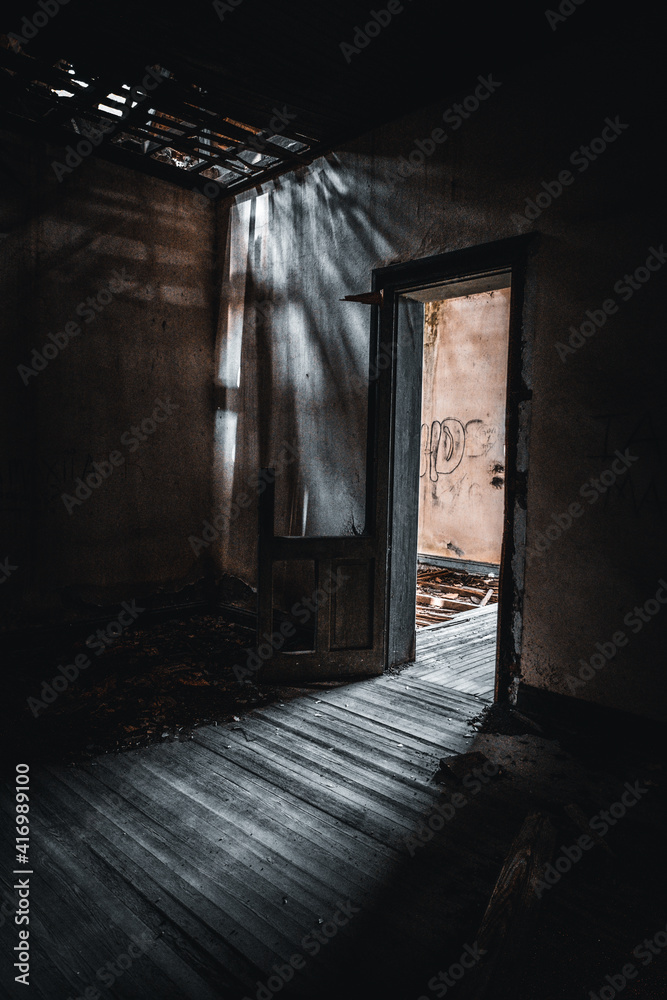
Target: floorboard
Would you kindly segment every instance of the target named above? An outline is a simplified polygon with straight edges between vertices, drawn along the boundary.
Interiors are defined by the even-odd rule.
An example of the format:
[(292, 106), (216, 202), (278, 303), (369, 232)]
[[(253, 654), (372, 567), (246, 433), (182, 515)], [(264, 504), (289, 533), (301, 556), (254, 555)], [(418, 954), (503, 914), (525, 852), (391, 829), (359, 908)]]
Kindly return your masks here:
[(403, 672), (403, 676), (419, 678), (431, 684), (446, 686), (450, 690), (475, 695), (485, 702), (493, 701), (496, 653), (498, 605), (492, 605), (458, 616), (449, 622), (431, 626), (417, 632), (417, 658), (415, 664)]

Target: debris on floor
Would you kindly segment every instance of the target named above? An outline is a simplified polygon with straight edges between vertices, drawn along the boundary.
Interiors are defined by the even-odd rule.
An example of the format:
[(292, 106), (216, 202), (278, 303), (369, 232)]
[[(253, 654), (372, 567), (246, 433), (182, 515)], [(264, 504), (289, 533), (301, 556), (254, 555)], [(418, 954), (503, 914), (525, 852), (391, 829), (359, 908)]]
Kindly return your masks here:
[(469, 611), (481, 606), (498, 603), (498, 572), (492, 572), (485, 576), (472, 574), (450, 568), (438, 567), (419, 562), (417, 574), (417, 596), (416, 627), (420, 628), (450, 620), (463, 611)]
[(70, 672), (70, 679), (62, 682), (57, 663), (70, 664), (76, 655), (89, 651), (83, 639), (73, 640), (66, 635), (47, 649), (39, 646), (17, 650), (13, 658), (17, 665), (7, 697), (12, 707), (7, 734), (17, 753), (25, 752), (33, 762), (42, 756), (72, 762), (93, 758), (102, 753), (124, 751), (164, 741), (188, 741), (197, 726), (240, 719), (244, 711), (273, 702), (282, 702), (322, 686), (336, 686), (336, 682), (322, 682), (318, 685), (297, 686), (264, 684), (260, 676), (239, 682), (234, 667), (245, 664), (256, 633), (227, 619), (223, 613), (183, 615), (126, 631), (83, 671)]
[(441, 758), (440, 763), (440, 774), (445, 781), (451, 781), (460, 785), (465, 777), (474, 773), (474, 768), (484, 769), (485, 766), (490, 766), (490, 774), (496, 775), (500, 773), (497, 765), (491, 765), (489, 760), (481, 751), (472, 751)]

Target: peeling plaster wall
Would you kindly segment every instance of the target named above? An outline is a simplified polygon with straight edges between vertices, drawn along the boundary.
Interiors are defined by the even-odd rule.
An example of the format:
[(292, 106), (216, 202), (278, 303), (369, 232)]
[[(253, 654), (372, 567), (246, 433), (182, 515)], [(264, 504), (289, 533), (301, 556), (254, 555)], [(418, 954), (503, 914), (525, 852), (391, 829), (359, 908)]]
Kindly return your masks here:
[[(1, 263), (3, 392), (2, 545), (0, 556), (18, 567), (3, 585), (1, 599), (9, 605), (8, 625), (25, 625), (93, 613), (96, 606), (152, 594), (179, 591), (203, 574), (187, 539), (210, 510), (212, 348), (214, 337), (214, 214), (210, 206), (179, 188), (91, 158), (58, 184), (49, 163), (60, 151), (3, 133), (1, 147), (4, 187)], [(77, 478), (86, 477), (115, 450), (124, 459), (80, 504), (76, 502)], [(42, 353), (44, 343), (52, 357), (38, 374), (21, 376), (16, 366), (34, 363), (33, 347)], [(47, 335), (60, 333), (70, 321), (83, 331), (56, 349)], [(144, 421), (143, 441), (130, 430)], [(61, 494), (75, 497), (69, 513)], [(166, 405), (152, 422), (158, 399)], [(95, 312), (85, 303), (94, 298)]]
[[(661, 611), (635, 634), (623, 620), (633, 607), (654, 595), (665, 573), (665, 468), (661, 458), (664, 375), (652, 361), (655, 343), (663, 340), (664, 269), (625, 299), (614, 284), (641, 265), (665, 236), (662, 183), (648, 108), (650, 93), (623, 69), (623, 58), (604, 40), (597, 51), (574, 52), (567, 65), (544, 61), (523, 78), (505, 82), (456, 128), (443, 124), (443, 111), (474, 90), (475, 80), (458, 95), (375, 132), (253, 194), (240, 195), (231, 210), (229, 257), (237, 262), (225, 293), (235, 313), (239, 382), (221, 416), (216, 451), (227, 472), (215, 476), (215, 513), (244, 491), (260, 465), (274, 462), (284, 440), (299, 452), (277, 483), (279, 531), (347, 534), (363, 525), (368, 307), (339, 301), (346, 294), (369, 290), (372, 269), (533, 231), (541, 235), (528, 271), (524, 315), (525, 368), (534, 397), (522, 404), (521, 460), (528, 467), (528, 507), (516, 522), (517, 544), (528, 548), (523, 616), (514, 633), (522, 643), (521, 677), (529, 685), (658, 718), (666, 716), (664, 646), (667, 611)], [(216, 543), (220, 570), (255, 583), (256, 489), (247, 504), (222, 531)], [(561, 360), (557, 347), (610, 297), (619, 307), (592, 337), (580, 336), (581, 347)], [(580, 492), (628, 447), (638, 459), (591, 503)], [(586, 684), (572, 685), (580, 667), (621, 629), (629, 640)], [(616, 118), (624, 126), (593, 159), (571, 153), (595, 139)], [(540, 553), (544, 533), (578, 501), (583, 512)], [(557, 178), (568, 169), (573, 181), (558, 190)], [(227, 349), (226, 319), (218, 333), (222, 352)], [(438, 145), (429, 136), (442, 127), (447, 139)], [(646, 56), (647, 67), (660, 65), (657, 51)], [(527, 199), (540, 199), (526, 217)]]

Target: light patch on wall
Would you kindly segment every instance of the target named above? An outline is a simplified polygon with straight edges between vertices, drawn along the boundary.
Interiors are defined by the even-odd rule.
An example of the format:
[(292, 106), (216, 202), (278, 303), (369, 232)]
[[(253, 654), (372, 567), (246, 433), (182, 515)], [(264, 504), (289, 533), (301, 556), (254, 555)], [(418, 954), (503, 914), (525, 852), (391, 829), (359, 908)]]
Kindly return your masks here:
[(326, 179), (328, 185), (337, 196), (344, 197), (350, 193), (350, 181), (346, 177), (346, 173), (340, 160), (336, 154), (332, 154), (330, 157), (319, 159), (314, 164), (309, 167), (309, 173), (316, 173), (318, 183), (322, 183)]
[(124, 294), (127, 298), (136, 299), (140, 301), (151, 301), (156, 298), (156, 287), (150, 283), (143, 284), (138, 282), (125, 282)]
[(102, 253), (118, 258), (132, 260), (147, 260), (150, 253), (145, 242), (122, 237), (105, 235), (97, 238), (90, 244), (89, 252)]
[(241, 356), (243, 337), (244, 318), (245, 312), (243, 304), (234, 303), (230, 302), (227, 309), (227, 323), (226, 336), (219, 336), (217, 369), (218, 373), (216, 383), (227, 388), (236, 388), (240, 387), (241, 363)]
[(217, 410), (215, 416), (214, 439), (214, 480), (216, 484), (216, 513), (229, 516), (233, 498), (234, 474), (236, 454), (236, 443), (238, 414), (228, 410)]
[[(245, 415), (239, 418), (236, 482), (251, 478), (284, 439), (298, 451), (298, 459), (276, 483), (276, 523), (279, 533), (322, 535), (349, 534), (363, 526), (369, 338), (369, 311), (366, 307), (338, 301), (346, 294), (366, 289), (368, 277), (364, 240), (372, 239), (364, 206), (346, 202), (358, 181), (350, 153), (344, 162), (320, 158), (318, 172), (304, 166), (293, 182), (275, 181), (261, 197), (242, 195), (231, 208), (228, 246), (229, 276), (223, 288), (219, 344), (215, 355), (218, 383), (229, 391), (223, 405), (236, 409), (237, 397)], [(350, 242), (348, 225), (351, 216), (359, 237)], [(229, 566), (238, 557), (230, 538)], [(296, 222), (308, 235), (295, 241)], [(238, 561), (248, 563), (248, 554), (239, 550)]]
[(304, 487), (303, 496), (302, 519), (302, 535), (305, 536), (306, 532), (307, 518), (308, 508), (309, 492), (307, 487)]
[[(269, 201), (268, 194), (266, 193), (259, 196), (254, 202), (255, 218), (255, 240), (261, 240), (261, 244), (260, 251), (263, 257), (266, 252), (267, 239), (264, 237), (268, 236), (269, 212)], [(265, 263), (265, 259), (259, 261), (260, 266)]]
[(233, 204), (231, 211), (230, 230), (231, 234), (229, 252), (229, 271), (230, 291), (238, 292), (245, 289), (245, 280), (247, 268), (249, 237), (249, 224), (254, 201), (249, 200)]
[[(53, 255), (57, 264), (67, 258), (67, 267), (61, 267), (59, 271), (59, 281), (65, 281), (69, 276), (74, 274), (72, 267), (73, 254), (77, 263), (84, 258), (84, 266), (89, 266), (88, 256), (99, 252), (99, 240), (88, 243), (90, 236), (90, 227), (72, 221), (68, 218), (59, 218), (53, 215), (49, 215), (44, 225), (40, 226), (40, 249), (44, 254)], [(82, 246), (86, 249), (81, 250)]]
[(217, 338), (216, 384), (228, 388), (236, 388), (240, 387), (241, 365), (241, 358), (245, 317), (245, 297), (251, 211), (253, 204), (250, 200), (233, 205), (231, 215), (229, 254), (229, 279), (227, 287), (227, 309), (221, 311), (221, 323)]
[[(312, 339), (314, 332), (308, 326), (303, 306), (300, 302), (288, 301), (282, 311), (284, 318), (283, 327), (288, 334), (288, 338), (282, 338), (279, 346), (282, 350), (285, 363), (291, 373), (293, 371), (290, 356), (292, 345), (299, 345)], [(312, 380), (318, 373), (315, 366), (311, 364), (309, 368), (309, 379)]]
[(168, 303), (183, 306), (203, 306), (205, 303), (204, 296), (201, 288), (195, 287), (173, 286), (162, 286), (161, 291), (161, 297)]

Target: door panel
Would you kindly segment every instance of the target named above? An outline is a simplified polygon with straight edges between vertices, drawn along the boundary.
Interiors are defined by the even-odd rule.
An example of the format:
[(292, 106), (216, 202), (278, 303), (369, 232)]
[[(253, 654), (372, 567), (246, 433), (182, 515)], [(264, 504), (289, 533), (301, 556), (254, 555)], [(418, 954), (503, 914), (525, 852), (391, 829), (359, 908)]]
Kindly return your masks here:
[(353, 649), (371, 649), (373, 644), (373, 591), (375, 559), (361, 560), (335, 560), (334, 567), (337, 579), (340, 575), (345, 578), (343, 587), (332, 594), (330, 648), (334, 650)]
[[(276, 536), (274, 532), (275, 485), (271, 481), (260, 498), (258, 601), (258, 647), (263, 664), (260, 675), (262, 680), (296, 681), (333, 679), (353, 675), (371, 675), (381, 673), (385, 662), (382, 622), (384, 609), (376, 609), (377, 578), (376, 569), (377, 538), (371, 535), (318, 537)], [(274, 563), (313, 559), (315, 566), (315, 589), (291, 607), (290, 612), (305, 625), (315, 626), (315, 649), (284, 651), (285, 638), (293, 638), (293, 632), (283, 623), (285, 631), (281, 633), (275, 612), (273, 574)], [(273, 478), (268, 469), (264, 481)]]

